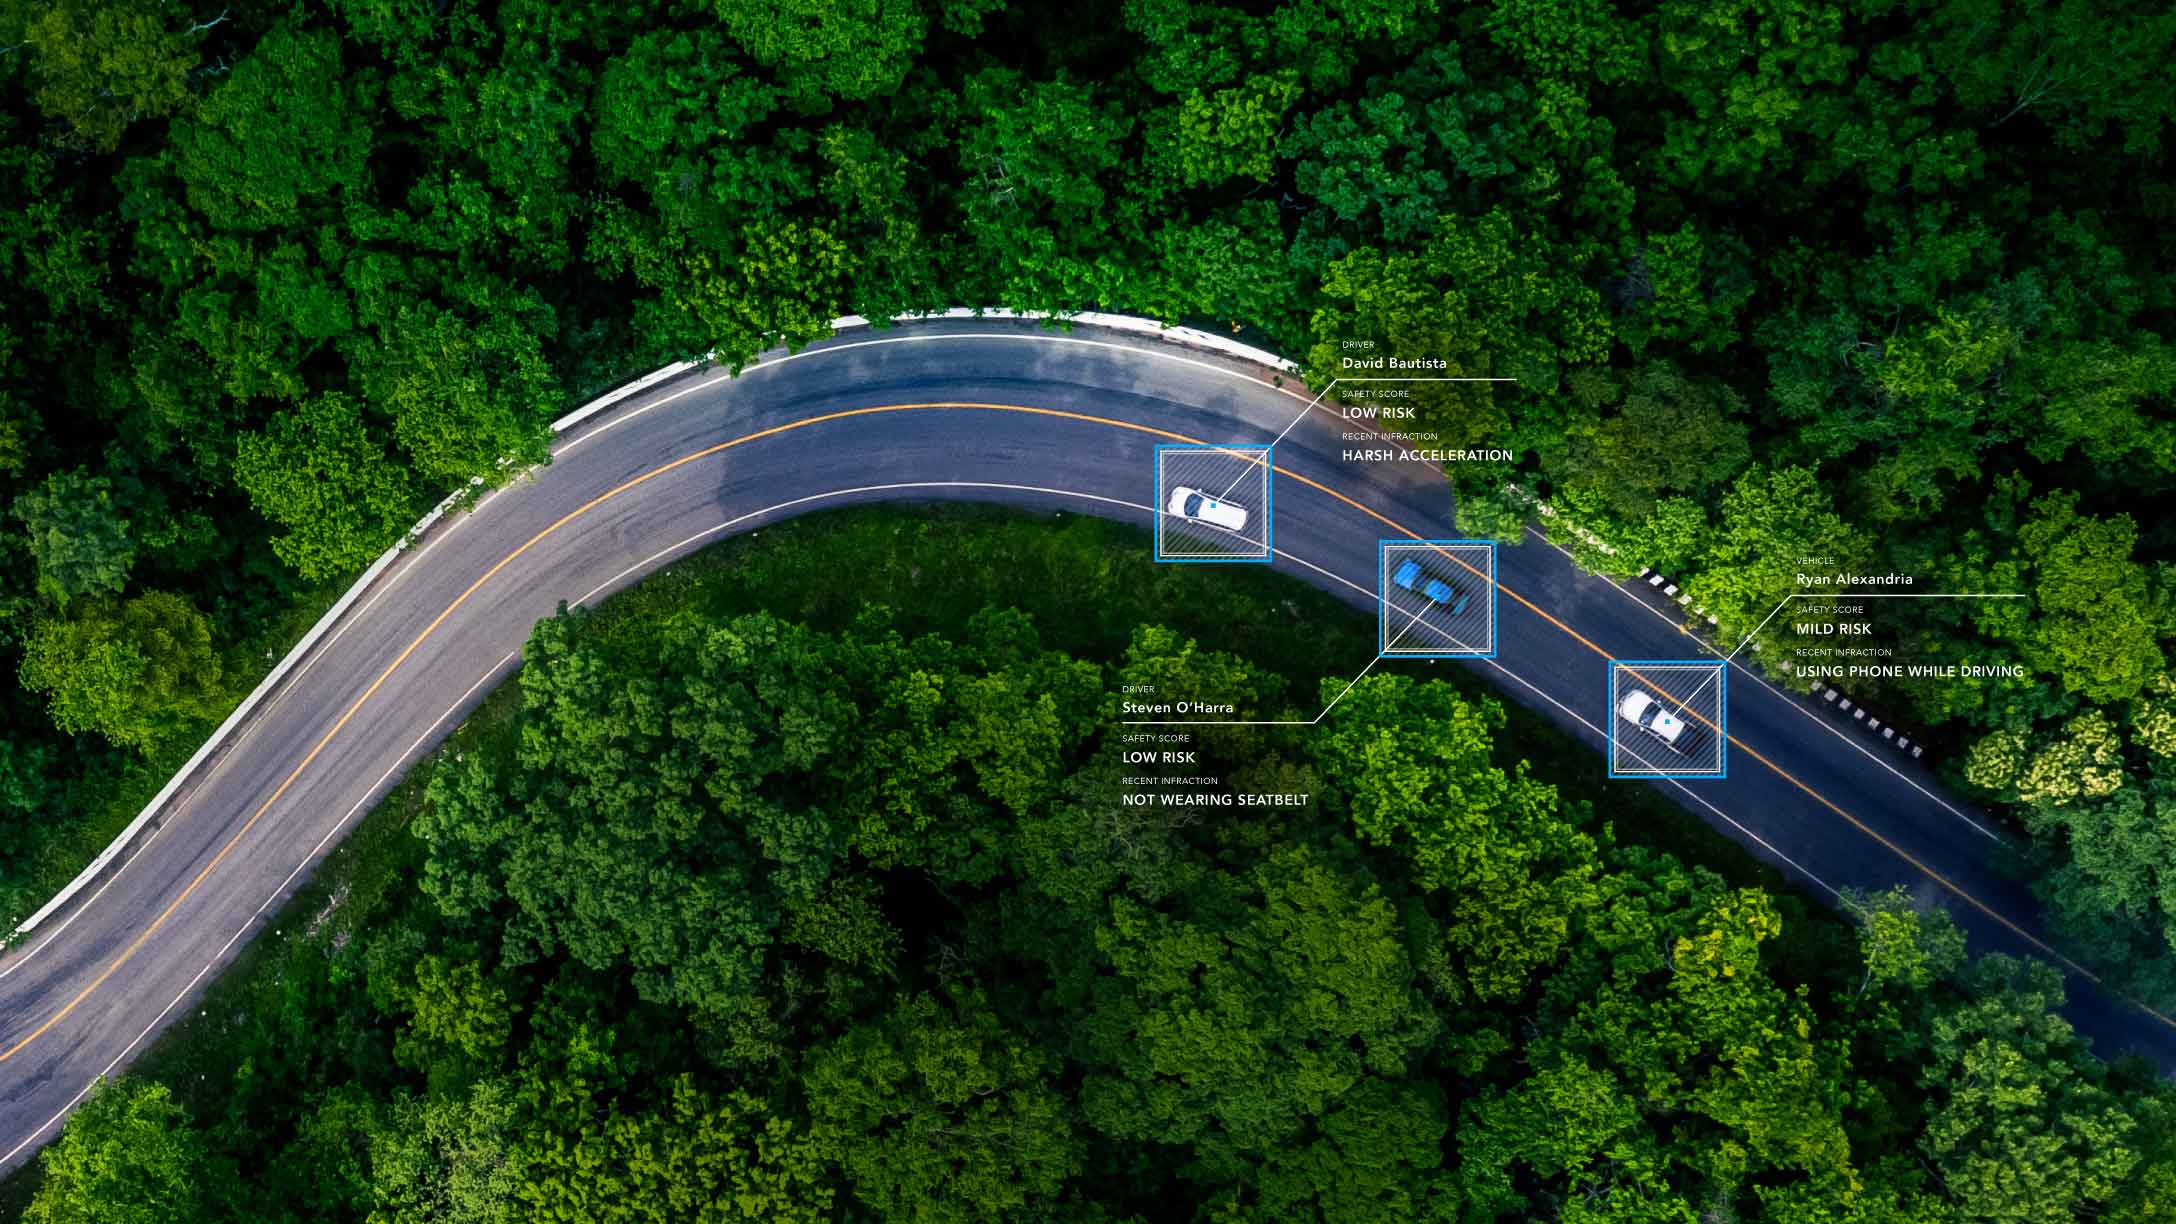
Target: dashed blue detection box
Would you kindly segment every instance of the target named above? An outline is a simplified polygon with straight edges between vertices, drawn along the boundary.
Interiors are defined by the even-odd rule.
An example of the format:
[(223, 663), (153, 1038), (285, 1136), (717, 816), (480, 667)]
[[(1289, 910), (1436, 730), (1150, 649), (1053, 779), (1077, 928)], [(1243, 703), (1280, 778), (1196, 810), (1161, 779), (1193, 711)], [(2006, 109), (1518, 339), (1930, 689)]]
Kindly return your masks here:
[(1378, 545), (1378, 657), (1479, 659), (1494, 658), (1497, 653), (1497, 543), (1493, 540), (1443, 540), (1381, 539)]
[[(1153, 560), (1159, 563), (1267, 563), (1273, 561), (1273, 446), (1261, 444), (1162, 444), (1154, 447), (1155, 483)], [(1234, 510), (1244, 515), (1244, 522), (1234, 526)]]
[(1727, 777), (1727, 663), (1717, 659), (1617, 660), (1608, 663), (1608, 777), (1620, 779), (1722, 779)]

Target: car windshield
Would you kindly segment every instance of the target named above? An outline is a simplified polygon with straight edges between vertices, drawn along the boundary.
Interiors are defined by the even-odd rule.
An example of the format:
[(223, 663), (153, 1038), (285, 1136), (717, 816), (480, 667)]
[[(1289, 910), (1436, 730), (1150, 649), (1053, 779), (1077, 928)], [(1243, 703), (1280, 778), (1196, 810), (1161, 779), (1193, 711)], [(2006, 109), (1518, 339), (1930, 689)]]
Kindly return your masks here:
[(1203, 499), (1200, 494), (1193, 494), (1188, 496), (1184, 504), (1183, 513), (1190, 517), (1200, 515)]

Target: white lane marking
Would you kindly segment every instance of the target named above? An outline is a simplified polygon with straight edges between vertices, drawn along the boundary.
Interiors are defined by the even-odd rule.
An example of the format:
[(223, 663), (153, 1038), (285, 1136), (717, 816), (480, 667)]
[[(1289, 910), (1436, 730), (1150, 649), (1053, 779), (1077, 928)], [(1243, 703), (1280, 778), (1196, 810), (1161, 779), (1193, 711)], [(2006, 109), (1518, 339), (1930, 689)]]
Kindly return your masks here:
[(380, 777), (357, 803), (353, 805), (221, 948), (131, 1042), (56, 1113), (0, 1157), (0, 1169), (5, 1169), (20, 1153), (68, 1115), (99, 1082), (114, 1071), (196, 987), (245, 934), (249, 932), (309, 864), (398, 769), (402, 769), (411, 755), (424, 744), (443, 722), (521, 652), (517, 649), (503, 658), (440, 715)]
[[(1737, 821), (1703, 796), (1676, 779), (1656, 779), (1669, 781), (1673, 787), (1708, 810), (1779, 860), (1834, 897), (1841, 899), (1839, 890)], [(1483, 662), (1516, 681), (1606, 742), (1606, 732), (1495, 659), (1453, 660)], [(1373, 596), (1366, 588), (1302, 558), (1289, 554), (1280, 554), (1300, 565), (1313, 570), (1366, 596)]]
[[(1258, 380), (1228, 367), (1171, 352), (1167, 348), (1093, 340), (1076, 336), (1023, 332), (943, 332), (926, 335), (904, 335), (813, 347), (748, 366), (738, 375), (729, 371), (705, 378), (628, 411), (622, 411), (549, 452), (555, 459), (582, 443), (653, 410), (754, 371), (776, 367), (806, 357), (878, 345), (954, 340), (993, 340), (1067, 344), (1149, 356), (1216, 373), (1311, 404), (1309, 397), (1278, 382)], [(439, 543), (527, 472), (489, 491), (477, 504), (429, 537), (423, 548), (407, 560), (309, 656), (253, 722), (235, 736), (233, 747), (245, 743), (257, 724), (289, 695), (320, 658), (324, 658), (352, 626), (361, 622)], [(68, 917), (43, 940), (32, 946), (0, 973), (2, 979), (43, 950), (94, 903), (156, 839), (168, 822), (161, 822), (90, 897), (74, 907)]]
[(287, 878), (265, 899), (242, 925), (242, 929), (227, 937), (225, 945), (220, 945), (220, 953), (211, 955), (211, 960), (205, 960), (205, 966), (198, 970), (193, 978), (189, 978), (189, 983), (166, 1004), (159, 1011), (144, 1028), (144, 1032), (138, 1032), (134, 1039), (122, 1048), (122, 1053), (113, 1055), (113, 1061), (104, 1065), (104, 1069), (95, 1076), (91, 1076), (91, 1081), (76, 1091), (76, 1096), (67, 1099), (67, 1103), (56, 1113), (37, 1126), (37, 1129), (22, 1139), (22, 1143), (17, 1143), (0, 1158), (0, 1171), (9, 1166), (22, 1152), (55, 1124), (72, 1113), (94, 1087), (98, 1087), (98, 1080), (113, 1075), (113, 1067), (120, 1067), (125, 1058), (139, 1045), (165, 1022), (165, 1018), (189, 995), (189, 991), (195, 991), (197, 982), (202, 982), (213, 966), (218, 964), (233, 948), (239, 939), (242, 939), (265, 913), (279, 897), (302, 871), (305, 867), (309, 867), (309, 860), (316, 857), (341, 829), (346, 827), (351, 819), (355, 819), (355, 812), (367, 803), (381, 785), (397, 771), (401, 769), (411, 754), (424, 744), (444, 721), (453, 717), (453, 711), (461, 709), (461, 704), (477, 694), (477, 688), (483, 688), (503, 667), (520, 657), (521, 651), (515, 651), (502, 660), (498, 660), (498, 665), (483, 674), (482, 678), (468, 687), (468, 693), (463, 693), (452, 706), (446, 706), (446, 712), (435, 719), (431, 719), (431, 725), (426, 725), (421, 735), (416, 737), (416, 743), (412, 743), (394, 762), (390, 768), (379, 776), (379, 780), (370, 784), (370, 791), (366, 791), (361, 798), (356, 800), (354, 808), (349, 808), (344, 817), (339, 817), (339, 821), (319, 839), (317, 847), (311, 847), (309, 854), (305, 854), (294, 870), (287, 873)]
[[(99, 1080), (112, 1073), (170, 1014), (280, 897), (377, 792), (474, 693), (520, 655), (517, 648), (491, 667), (421, 733), (352, 807), (340, 818), (224, 945), (136, 1037), (61, 1109), (0, 1157), (0, 1167), (4, 1167), (75, 1108)], [(956, 481), (922, 481), (868, 485), (807, 495), (748, 512), (706, 529), (654, 553), (597, 584), (572, 604), (581, 605), (633, 573), (651, 568), (696, 543), (751, 520), (814, 502), (866, 494), (921, 489), (989, 489), (1034, 493), (1123, 507), (1154, 517), (1156, 508), (1118, 498), (1043, 486), (998, 482)], [(1778, 859), (1835, 897), (1839, 891), (1680, 782), (1672, 785)], [(1601, 730), (1495, 659), (1478, 660), (1515, 680), (1599, 736)], [(1370, 599), (1375, 594), (1352, 580), (1287, 551), (1276, 548), (1275, 555), (1320, 574)]]
[[(1250, 377), (1240, 371), (1158, 347), (1089, 339), (1076, 336), (1026, 332), (943, 332), (923, 335), (904, 335), (815, 346), (753, 363), (736, 374), (727, 371), (636, 408), (613, 415), (608, 421), (571, 439), (551, 452), (555, 458), (607, 431), (688, 395), (725, 381), (732, 380), (808, 358), (873, 346), (967, 340), (985, 340), (1070, 345), (1146, 356), (1207, 371), (1286, 396), (1311, 407), (1318, 398), (1305, 394), (1305, 383), (1294, 376), (1302, 391), (1283, 384)], [(1438, 467), (1423, 460), (1410, 459), (1440, 477), (1444, 475)], [(1361, 422), (1362, 426), (1380, 434), (1372, 424)]]
[(167, 826), (163, 821), (138, 846), (91, 896), (75, 906), (70, 914), (41, 940), (30, 947), (4, 969), (0, 969), (0, 981), (15, 972), (49, 945), (79, 917), (91, 908), (96, 901), (159, 836)]
[[(722, 382), (731, 381), (737, 377), (733, 372), (727, 371), (706, 378), (633, 409), (616, 413), (600, 425), (581, 433), (548, 452), (555, 459), (584, 443), (645, 414), (654, 409), (665, 406)], [(743, 374), (762, 367), (750, 366)]]
[[(1919, 784), (1861, 743), (1804, 706), (1791, 694), (1779, 688), (1743, 664), (1727, 658), (1698, 635), (1688, 633), (1703, 652), (1724, 660), (1727, 665), (1778, 697), (1789, 707), (1825, 732), (1842, 742), (1921, 795), (1972, 827), (1978, 833), (2001, 844), (2007, 844), (2006, 838)], [(1682, 628), (1618, 581), (1582, 570), (1582, 574), (1599, 580), (1663, 623)], [(1529, 524), (1526, 530), (1544, 543), (1578, 563), (1572, 554)]]

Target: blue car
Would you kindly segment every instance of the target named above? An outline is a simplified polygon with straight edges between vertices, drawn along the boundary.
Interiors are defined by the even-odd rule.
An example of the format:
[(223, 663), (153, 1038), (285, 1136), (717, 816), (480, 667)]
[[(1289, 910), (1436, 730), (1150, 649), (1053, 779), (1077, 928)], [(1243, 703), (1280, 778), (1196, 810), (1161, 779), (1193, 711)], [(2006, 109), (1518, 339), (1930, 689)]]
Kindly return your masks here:
[(1467, 596), (1449, 583), (1426, 573), (1418, 562), (1410, 559), (1402, 562), (1393, 573), (1392, 580), (1397, 586), (1420, 594), (1439, 606), (1447, 608), (1454, 615), (1463, 611), (1467, 603)]

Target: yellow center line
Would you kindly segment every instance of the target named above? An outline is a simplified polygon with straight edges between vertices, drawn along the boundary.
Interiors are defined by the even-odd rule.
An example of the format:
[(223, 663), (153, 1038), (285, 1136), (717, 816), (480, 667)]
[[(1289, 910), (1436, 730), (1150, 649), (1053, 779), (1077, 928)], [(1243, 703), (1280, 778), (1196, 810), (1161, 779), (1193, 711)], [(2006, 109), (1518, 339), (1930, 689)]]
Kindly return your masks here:
[[(438, 614), (365, 689), (184, 889), (89, 983), (54, 1014), (0, 1054), (0, 1064), (10, 1060), (73, 1013), (121, 969), (202, 885), (351, 719), (434, 632), (484, 584), (525, 553), (569, 523), (610, 500), (657, 477), (713, 455), (794, 430), (874, 414), (923, 410), (973, 410), (1012, 412), (1075, 421), (1138, 432), (1193, 445), (1217, 445), (1170, 430), (1073, 411), (1021, 405), (964, 401), (938, 401), (870, 406), (821, 414), (759, 430), (693, 452), (626, 480), (559, 517), (486, 570)], [(2078, 974), (2098, 984), (2100, 979), (1955, 884), (1759, 753), (1731, 737), (1730, 742), (1957, 896)], [(1321, 483), (1273, 464), (1274, 472), (1320, 491), (1412, 539), (1423, 539), (1418, 533)], [(1556, 617), (1498, 582), (1497, 589), (1606, 660), (1608, 653)], [(2164, 1023), (2176, 1028), (2176, 1020), (2131, 1001)]]
[[(2097, 985), (2104, 985), (2102, 978), (1996, 910), (1958, 884), (1858, 818), (1807, 783), (1734, 736), (1726, 736), (1727, 741), (1933, 881), (2071, 971)], [(1422, 539), (1417, 533), (1336, 490), (1280, 467), (1275, 469), (1280, 474), (1321, 491), (1415, 540)], [(1544, 609), (1497, 581), (1496, 589), (1605, 659), (1614, 657), (1599, 646)], [(2127, 1002), (2174, 1029), (2176, 1020), (2138, 1000), (2123, 996)], [(1482, 578), (1490, 577), (1467, 562), (1438, 548), (1438, 552)], [(1695, 713), (1694, 717), (1714, 730), (1722, 730)]]

